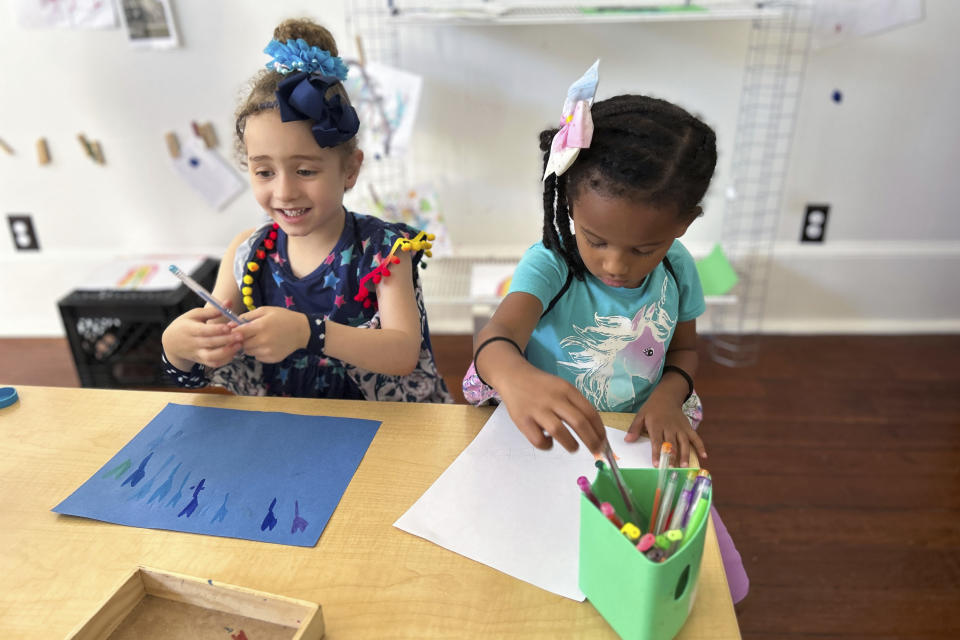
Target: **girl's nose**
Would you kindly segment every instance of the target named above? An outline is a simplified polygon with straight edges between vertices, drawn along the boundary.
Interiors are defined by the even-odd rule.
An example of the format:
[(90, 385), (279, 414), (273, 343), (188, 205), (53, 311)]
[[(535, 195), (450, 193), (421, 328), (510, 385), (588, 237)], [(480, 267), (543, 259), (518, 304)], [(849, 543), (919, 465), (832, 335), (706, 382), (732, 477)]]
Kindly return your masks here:
[(298, 187), (296, 178), (286, 173), (281, 173), (277, 182), (275, 195), (278, 200), (288, 203), (294, 200), (298, 195)]
[(627, 264), (622, 255), (618, 252), (611, 252), (605, 259), (603, 263), (603, 267), (608, 274), (612, 276), (621, 276), (626, 274), (628, 270)]

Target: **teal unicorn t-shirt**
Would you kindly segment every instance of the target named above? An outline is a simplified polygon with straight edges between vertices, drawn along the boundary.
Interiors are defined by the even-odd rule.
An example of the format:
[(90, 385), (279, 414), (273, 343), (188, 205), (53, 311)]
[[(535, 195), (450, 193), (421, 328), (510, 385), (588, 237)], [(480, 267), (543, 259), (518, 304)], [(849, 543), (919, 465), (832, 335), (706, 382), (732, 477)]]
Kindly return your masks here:
[[(607, 286), (588, 272), (583, 281), (573, 277), (568, 288), (534, 329), (525, 353), (527, 360), (540, 369), (569, 381), (600, 411), (636, 412), (660, 380), (665, 357), (677, 323), (691, 320), (705, 312), (705, 301), (693, 258), (679, 241), (674, 241), (665, 258), (646, 278), (640, 287), (629, 289)], [(566, 281), (569, 268), (559, 255), (544, 247), (541, 241), (527, 250), (513, 276), (509, 292), (525, 292), (538, 297), (545, 311)], [(669, 261), (673, 273), (665, 265)]]

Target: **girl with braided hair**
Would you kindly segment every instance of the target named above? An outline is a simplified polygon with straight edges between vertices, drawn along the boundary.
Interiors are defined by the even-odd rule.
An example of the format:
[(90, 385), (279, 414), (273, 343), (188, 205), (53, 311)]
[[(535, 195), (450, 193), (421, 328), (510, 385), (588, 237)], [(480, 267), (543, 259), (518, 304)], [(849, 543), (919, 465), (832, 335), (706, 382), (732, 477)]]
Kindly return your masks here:
[(163, 335), (163, 364), (168, 374), (181, 386), (197, 387), (212, 383), (240, 394), (432, 402), (453, 402), (434, 362), (417, 266), (430, 249), (430, 236), (404, 225), (348, 211), (343, 204), (344, 193), (355, 185), (364, 158), (355, 141), (360, 122), (343, 85), (348, 66), (337, 56), (337, 44), (327, 29), (305, 18), (281, 22), (264, 51), (272, 58), (253, 79), (249, 92), (236, 113), (236, 143), (241, 162), (248, 170), (254, 196), (269, 219), (257, 228), (240, 232), (226, 250), (212, 295), (240, 314), (241, 323), (228, 322), (211, 306), (186, 312), (169, 325)]
[[(672, 103), (642, 95), (622, 95), (593, 103), (598, 71), (596, 64), (569, 89), (561, 126), (540, 133), (540, 147), (544, 154), (543, 237), (524, 254), (514, 273), (508, 293), (487, 325), (477, 334), (474, 361), (464, 380), (464, 395), (473, 404), (502, 399), (516, 425), (536, 448), (551, 448), (554, 439), (571, 452), (578, 448), (576, 436), (596, 455), (602, 452), (606, 433), (598, 411), (634, 412), (635, 417), (624, 440), (634, 443), (644, 431), (652, 440), (653, 466), (657, 466), (662, 443), (670, 442), (678, 454), (676, 466), (687, 467), (691, 448), (704, 461), (708, 452), (695, 429), (703, 413), (692, 383), (697, 367), (696, 318), (705, 311), (705, 302), (694, 261), (679, 239), (702, 212), (701, 203), (716, 167), (716, 134), (704, 122)], [(715, 511), (713, 517), (734, 602), (744, 598), (750, 585), (735, 547)]]

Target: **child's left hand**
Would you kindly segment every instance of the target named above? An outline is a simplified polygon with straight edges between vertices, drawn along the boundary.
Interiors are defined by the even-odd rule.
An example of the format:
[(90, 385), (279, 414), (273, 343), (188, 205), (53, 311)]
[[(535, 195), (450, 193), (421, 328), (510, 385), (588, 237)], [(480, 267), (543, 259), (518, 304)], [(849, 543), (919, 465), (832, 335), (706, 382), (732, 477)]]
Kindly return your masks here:
[(687, 467), (689, 463), (689, 456), (692, 445), (701, 461), (707, 457), (703, 441), (692, 427), (682, 409), (671, 402), (669, 398), (662, 400), (652, 395), (640, 409), (632, 422), (625, 439), (628, 442), (636, 441), (644, 430), (648, 433), (651, 441), (653, 467), (658, 467), (662, 442), (670, 442), (679, 456), (674, 458), (674, 466)]
[(310, 330), (308, 319), (304, 314), (284, 308), (271, 306), (263, 306), (240, 316), (246, 323), (233, 327), (233, 333), (243, 338), (243, 351), (264, 363), (275, 363), (281, 361), (297, 349), (305, 348), (309, 340)]

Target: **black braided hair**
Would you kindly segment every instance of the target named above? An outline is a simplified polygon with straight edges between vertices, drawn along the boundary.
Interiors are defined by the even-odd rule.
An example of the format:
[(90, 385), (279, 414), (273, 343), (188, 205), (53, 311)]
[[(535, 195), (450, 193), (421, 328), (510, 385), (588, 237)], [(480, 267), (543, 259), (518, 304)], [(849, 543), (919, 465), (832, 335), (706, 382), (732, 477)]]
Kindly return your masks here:
[[(704, 196), (713, 174), (717, 158), (715, 133), (709, 126), (683, 109), (667, 101), (640, 95), (621, 95), (594, 103), (591, 110), (594, 132), (590, 147), (582, 150), (570, 168), (560, 178), (552, 174), (544, 182), (543, 244), (561, 255), (575, 276), (582, 280), (586, 271), (571, 231), (571, 203), (587, 188), (609, 197), (630, 197), (673, 212), (680, 218), (689, 219)], [(548, 129), (539, 134), (545, 170), (552, 140), (558, 129)]]

